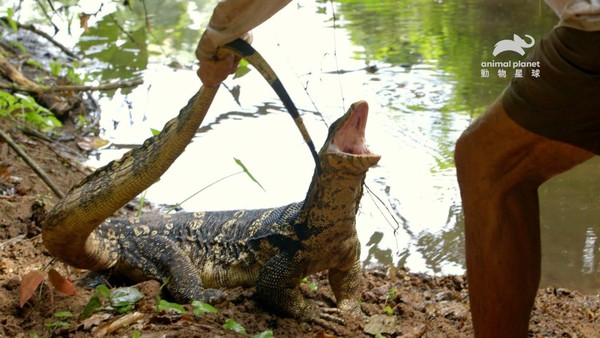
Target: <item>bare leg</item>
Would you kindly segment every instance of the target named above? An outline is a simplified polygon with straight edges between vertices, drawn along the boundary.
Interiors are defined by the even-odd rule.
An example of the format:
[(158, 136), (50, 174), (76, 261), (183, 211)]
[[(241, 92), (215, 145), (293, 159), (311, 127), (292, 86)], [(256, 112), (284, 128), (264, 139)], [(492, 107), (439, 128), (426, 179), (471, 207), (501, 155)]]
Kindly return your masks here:
[(455, 156), (465, 218), (467, 269), (472, 316), (476, 337), (527, 337), (529, 319), (540, 277), (540, 242), (539, 213), (537, 189), (544, 181), (590, 158), (594, 154), (564, 143), (553, 141), (527, 131), (509, 119), (501, 104), (498, 100), (484, 115), (465, 131), (457, 143)]

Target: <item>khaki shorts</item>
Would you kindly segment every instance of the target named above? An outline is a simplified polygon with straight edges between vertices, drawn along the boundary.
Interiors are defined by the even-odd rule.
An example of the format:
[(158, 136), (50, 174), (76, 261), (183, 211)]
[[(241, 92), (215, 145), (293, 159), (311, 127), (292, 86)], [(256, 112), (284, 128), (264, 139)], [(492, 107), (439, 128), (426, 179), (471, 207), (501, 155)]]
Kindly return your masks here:
[(575, 145), (600, 155), (600, 31), (588, 32), (566, 27), (555, 27), (546, 37), (539, 42), (528, 56), (527, 61), (539, 61), (539, 77), (533, 77), (530, 69), (524, 69), (523, 78), (514, 78), (503, 94), (502, 103), (509, 117), (525, 129), (545, 137)]

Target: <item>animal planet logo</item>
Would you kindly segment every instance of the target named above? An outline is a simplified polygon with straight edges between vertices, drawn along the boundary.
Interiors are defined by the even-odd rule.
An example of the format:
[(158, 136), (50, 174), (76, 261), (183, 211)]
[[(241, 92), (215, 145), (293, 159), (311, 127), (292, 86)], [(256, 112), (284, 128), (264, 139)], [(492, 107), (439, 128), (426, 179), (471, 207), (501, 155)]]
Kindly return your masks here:
[[(523, 78), (528, 72), (532, 78), (539, 78), (541, 74), (540, 67), (540, 61), (499, 61), (494, 60), (490, 61), (483, 61), (481, 64), (481, 78), (489, 78), (491, 73), (489, 68), (496, 69), (497, 77), (500, 78), (504, 78), (508, 77), (511, 67), (515, 78)], [(499, 41), (495, 44), (492, 54), (496, 56), (501, 53), (510, 51), (521, 55), (521, 56), (525, 55), (525, 48), (531, 48), (535, 43), (535, 39), (529, 35), (524, 36), (530, 41), (527, 41), (516, 34), (513, 35), (513, 40), (508, 39)]]
[(529, 43), (522, 38), (516, 34), (513, 35), (513, 40), (508, 39), (499, 41), (495, 44), (493, 52), (493, 56), (496, 56), (501, 53), (509, 51), (515, 52), (523, 56), (525, 53), (525, 48), (529, 48), (535, 45), (535, 39), (529, 35), (524, 36), (530, 40)]

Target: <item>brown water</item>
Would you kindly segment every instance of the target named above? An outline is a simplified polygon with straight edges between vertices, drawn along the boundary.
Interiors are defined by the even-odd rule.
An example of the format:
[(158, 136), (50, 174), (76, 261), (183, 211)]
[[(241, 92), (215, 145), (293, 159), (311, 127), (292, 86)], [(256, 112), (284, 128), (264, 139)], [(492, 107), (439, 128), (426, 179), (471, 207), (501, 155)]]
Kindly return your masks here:
[[(343, 113), (351, 102), (364, 98), (371, 106), (367, 136), (372, 150), (383, 155), (379, 166), (370, 171), (367, 184), (377, 197), (365, 194), (358, 221), (365, 265), (380, 264), (407, 266), (412, 270), (441, 274), (464, 272), (464, 250), (462, 213), (452, 154), (458, 135), (499, 95), (515, 71), (509, 68), (481, 66), (483, 62), (522, 60), (520, 54), (491, 55), (497, 41), (530, 35), (538, 41), (557, 21), (541, 1), (441, 1), (382, 1), (352, 0), (331, 2), (302, 0), (293, 3), (255, 31), (255, 46), (269, 60), (296, 102), (315, 141), (322, 142), (327, 124)], [(313, 169), (310, 155), (278, 99), (254, 70), (243, 77), (225, 82), (229, 91), (223, 88), (196, 139), (160, 182), (149, 189), (145, 197), (157, 203), (176, 204), (220, 178), (240, 170), (232, 158), (240, 158), (266, 189), (263, 191), (244, 175), (235, 175), (204, 191), (182, 204), (186, 210), (268, 207), (303, 199)], [(99, 166), (124, 152), (118, 144), (138, 144), (173, 116), (199, 86), (193, 63), (193, 50), (214, 1), (146, 1), (153, 30), (149, 33), (140, 7), (130, 11), (117, 6), (106, 6), (90, 23), (90, 32), (84, 34), (73, 24), (71, 34), (59, 33), (60, 38), (96, 61), (87, 68), (90, 75), (102, 81), (143, 75), (146, 84), (134, 90), (101, 95), (103, 135), (115, 144), (89, 162)], [(595, 219), (600, 213), (598, 173), (600, 161), (595, 159), (542, 185), (543, 284), (566, 286), (594, 294), (600, 290), (597, 234), (600, 228)], [(74, 6), (56, 22), (64, 21), (80, 7)], [(117, 27), (125, 27), (135, 40), (128, 39)], [(183, 65), (178, 71), (168, 66), (173, 60)], [(78, 5), (94, 7), (94, 2), (80, 1)]]

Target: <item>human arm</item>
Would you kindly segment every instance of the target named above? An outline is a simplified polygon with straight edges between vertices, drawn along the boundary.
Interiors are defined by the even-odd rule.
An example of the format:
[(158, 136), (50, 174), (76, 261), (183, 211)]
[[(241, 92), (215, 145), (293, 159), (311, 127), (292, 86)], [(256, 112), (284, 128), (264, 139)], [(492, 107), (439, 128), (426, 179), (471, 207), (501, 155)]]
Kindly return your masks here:
[(196, 50), (196, 56), (200, 62), (199, 77), (205, 86), (217, 86), (230, 74), (236, 70), (240, 60), (238, 56), (225, 51), (217, 53), (219, 47), (238, 38), (242, 38), (249, 42), (253, 40), (249, 31), (268, 19), (292, 0), (221, 0), (215, 8), (208, 25), (201, 38)]

